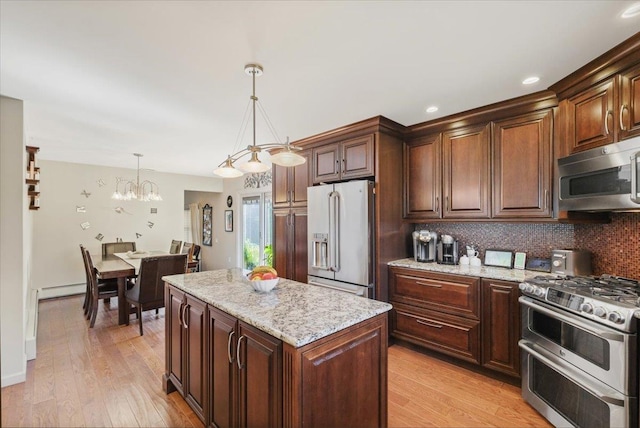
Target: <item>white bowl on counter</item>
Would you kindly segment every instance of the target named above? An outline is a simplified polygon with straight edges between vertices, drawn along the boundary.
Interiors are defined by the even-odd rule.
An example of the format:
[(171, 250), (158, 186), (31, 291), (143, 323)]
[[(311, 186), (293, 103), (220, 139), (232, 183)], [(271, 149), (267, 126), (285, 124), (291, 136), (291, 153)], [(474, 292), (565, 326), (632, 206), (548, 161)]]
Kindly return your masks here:
[(279, 281), (279, 278), (270, 279), (264, 280), (251, 280), (247, 278), (247, 281), (251, 284), (255, 291), (265, 293), (270, 291), (276, 286)]

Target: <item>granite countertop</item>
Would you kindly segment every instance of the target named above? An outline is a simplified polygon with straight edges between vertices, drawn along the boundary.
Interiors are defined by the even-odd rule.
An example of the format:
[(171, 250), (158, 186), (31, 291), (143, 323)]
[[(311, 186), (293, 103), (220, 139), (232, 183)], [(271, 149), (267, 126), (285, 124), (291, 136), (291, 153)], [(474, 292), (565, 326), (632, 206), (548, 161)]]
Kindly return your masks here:
[(412, 258), (407, 258), (389, 262), (388, 265), (393, 266), (409, 268), (434, 272), (453, 274), (517, 282), (522, 282), (537, 276), (556, 276), (549, 273), (536, 271), (483, 266), (479, 267), (475, 267), (467, 265), (445, 265), (432, 262), (431, 263), (417, 262)]
[(392, 308), (390, 304), (345, 293), (281, 278), (275, 288), (266, 294), (254, 291), (250, 283), (244, 278), (242, 269), (234, 268), (162, 277), (166, 282), (187, 293), (295, 347), (300, 347), (336, 332), (388, 311)]

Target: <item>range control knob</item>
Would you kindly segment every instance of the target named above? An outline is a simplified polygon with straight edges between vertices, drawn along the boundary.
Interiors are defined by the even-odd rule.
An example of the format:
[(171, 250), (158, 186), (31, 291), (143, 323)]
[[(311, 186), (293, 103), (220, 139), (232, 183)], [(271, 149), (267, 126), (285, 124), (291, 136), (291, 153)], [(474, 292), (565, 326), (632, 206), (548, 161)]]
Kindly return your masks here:
[(526, 283), (520, 283), (519, 285), (519, 289), (523, 291), (526, 289), (527, 285)]
[(624, 323), (625, 320), (623, 316), (618, 312), (615, 311), (610, 313), (608, 319), (610, 319), (608, 320), (617, 324), (621, 324)]
[(530, 284), (526, 284), (525, 290), (523, 291), (526, 291), (528, 293), (533, 293), (534, 287), (531, 285)]
[(606, 310), (602, 307), (596, 307), (594, 310), (594, 315), (599, 317), (602, 318), (606, 318)]
[(539, 297), (543, 297), (545, 294), (545, 289), (540, 287), (536, 287), (534, 291), (534, 294)]
[(582, 311), (588, 314), (591, 314), (593, 311), (593, 305), (592, 307), (591, 303), (583, 303), (580, 308), (581, 310)]

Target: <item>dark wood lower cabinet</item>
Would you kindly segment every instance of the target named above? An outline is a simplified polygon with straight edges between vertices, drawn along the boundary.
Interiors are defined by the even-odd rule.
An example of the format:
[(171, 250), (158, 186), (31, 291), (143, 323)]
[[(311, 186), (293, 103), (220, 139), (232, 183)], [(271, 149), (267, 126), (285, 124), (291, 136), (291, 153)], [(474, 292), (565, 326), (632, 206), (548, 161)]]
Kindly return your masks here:
[(514, 376), (520, 376), (520, 356), (518, 342), (521, 332), (520, 312), (518, 299), (519, 293), (518, 283), (487, 279), (482, 279), (483, 307), (483, 317), (482, 321), (483, 331), (483, 366)]
[(205, 408), (206, 384), (205, 351), (206, 347), (205, 322), (206, 304), (173, 287), (166, 287), (165, 295), (166, 338), (166, 372), (164, 377), (163, 388), (167, 393), (177, 389), (201, 420), (205, 422)]
[(515, 377), (520, 377), (520, 355), (518, 345), (520, 330), (519, 288), (518, 283), (459, 275), (447, 274), (392, 266), (389, 271), (390, 301), (394, 307), (391, 313), (391, 335), (399, 339), (437, 351)]
[(209, 427), (329, 427), (338, 426), (361, 427), (387, 427), (387, 313), (382, 314), (298, 348), (288, 344), (246, 323), (167, 284), (166, 289), (166, 335), (167, 347), (164, 389), (167, 393), (177, 389), (196, 413)]

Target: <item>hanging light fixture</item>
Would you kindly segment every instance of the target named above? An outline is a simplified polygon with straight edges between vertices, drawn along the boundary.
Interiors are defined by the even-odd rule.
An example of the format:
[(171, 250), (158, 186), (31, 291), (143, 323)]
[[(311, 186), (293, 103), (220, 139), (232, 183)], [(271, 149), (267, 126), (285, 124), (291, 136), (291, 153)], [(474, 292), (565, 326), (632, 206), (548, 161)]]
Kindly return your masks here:
[[(306, 162), (306, 158), (294, 152), (301, 150), (300, 148), (292, 146), (287, 138), (286, 143), (267, 143), (259, 145), (256, 144), (256, 106), (258, 106), (263, 117), (276, 141), (279, 141), (272, 124), (258, 100), (255, 94), (255, 78), (263, 74), (263, 67), (257, 64), (247, 64), (245, 67), (245, 72), (252, 77), (253, 89), (249, 104), (245, 113), (245, 118), (241, 127), (236, 144), (236, 149), (240, 142), (248, 124), (247, 113), (251, 106), (252, 118), (252, 127), (253, 135), (252, 144), (241, 150), (231, 155), (214, 170), (214, 174), (226, 178), (232, 178), (242, 176), (244, 172), (251, 173), (265, 172), (271, 167), (260, 161), (258, 154), (264, 150), (274, 151), (275, 153), (271, 155), (271, 163), (286, 167), (290, 167), (302, 164)], [(247, 155), (250, 155), (250, 159), (246, 162), (235, 167), (235, 162)]]
[[(163, 200), (159, 192), (158, 185), (154, 182), (147, 180), (140, 182), (140, 158), (144, 155), (137, 153), (132, 154), (137, 157), (137, 172), (136, 181), (131, 180), (127, 181), (121, 178), (116, 178), (116, 188), (111, 198), (115, 200), (123, 200), (127, 201), (132, 200), (136, 200), (144, 202), (155, 201), (161, 201)], [(122, 193), (119, 188), (121, 182), (124, 182)]]

